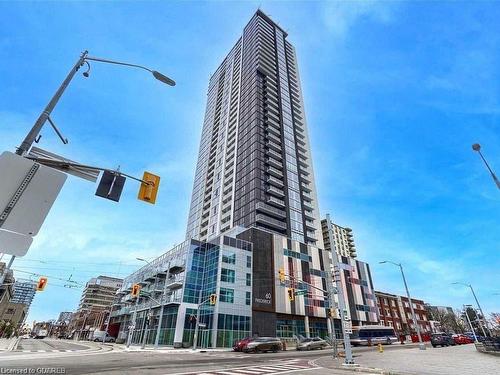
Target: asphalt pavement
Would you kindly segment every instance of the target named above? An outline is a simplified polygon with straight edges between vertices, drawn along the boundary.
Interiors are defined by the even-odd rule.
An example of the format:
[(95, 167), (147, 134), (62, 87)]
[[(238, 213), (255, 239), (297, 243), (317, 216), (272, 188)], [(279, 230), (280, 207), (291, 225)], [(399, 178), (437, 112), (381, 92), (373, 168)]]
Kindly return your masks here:
[[(296, 351), (287, 351), (276, 353), (249, 354), (220, 350), (209, 350), (205, 352), (186, 350), (179, 350), (163, 348), (159, 350), (140, 350), (137, 346), (127, 349), (122, 345), (85, 342), (77, 342), (66, 340), (35, 340), (40, 342), (33, 343), (27, 341), (25, 345), (43, 345), (66, 348), (48, 351), (0, 353), (0, 373), (41, 373), (78, 374), (134, 374), (157, 375), (163, 374), (190, 375), (264, 375), (292, 373), (297, 374), (331, 375), (350, 374), (341, 366), (342, 360), (333, 360), (331, 349), (300, 352)], [(478, 366), (476, 354), (483, 355), (460, 347), (443, 348), (444, 350), (428, 348), (426, 352), (419, 352), (414, 345), (384, 345), (384, 353), (379, 353), (376, 347), (363, 347), (354, 349), (356, 363), (361, 363), (370, 374), (381, 374), (381, 370), (368, 370), (367, 367), (382, 368), (391, 368), (398, 375), (398, 363), (404, 363), (400, 366), (412, 366), (420, 370), (434, 367), (445, 368), (447, 363), (460, 363), (460, 355), (470, 361), (469, 368)], [(473, 374), (491, 375), (489, 364), (483, 367), (484, 371)], [(438, 372), (439, 375), (451, 373), (469, 374), (469, 372), (457, 372), (455, 365), (454, 372)], [(84, 348), (73, 352), (69, 348), (75, 345)], [(421, 372), (411, 372), (411, 374), (437, 374), (434, 372)], [(425, 367), (417, 366), (427, 362)], [(440, 359), (444, 355), (448, 358)]]

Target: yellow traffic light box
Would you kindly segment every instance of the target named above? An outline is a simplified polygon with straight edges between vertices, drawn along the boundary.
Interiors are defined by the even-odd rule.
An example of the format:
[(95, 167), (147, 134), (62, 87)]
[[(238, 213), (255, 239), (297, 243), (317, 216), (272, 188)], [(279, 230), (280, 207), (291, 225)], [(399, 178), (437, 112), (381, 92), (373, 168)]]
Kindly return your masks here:
[(46, 286), (48, 281), (47, 277), (40, 277), (40, 278), (37, 284), (36, 291), (42, 291), (44, 290)]
[(215, 294), (211, 294), (210, 297), (210, 305), (215, 305), (217, 300), (217, 295)]
[(289, 301), (294, 301), (295, 297), (295, 290), (293, 288), (289, 288), (287, 289), (288, 297)]
[(138, 199), (153, 204), (155, 204), (156, 199), (160, 182), (160, 177), (148, 172), (144, 172), (142, 180), (146, 182), (141, 183), (140, 189), (138, 195)]
[(280, 268), (278, 272), (279, 279), (280, 283), (284, 283), (285, 281), (285, 276), (284, 269), (282, 268)]
[(139, 284), (135, 284), (132, 286), (131, 295), (133, 297), (138, 297), (140, 293), (141, 286)]

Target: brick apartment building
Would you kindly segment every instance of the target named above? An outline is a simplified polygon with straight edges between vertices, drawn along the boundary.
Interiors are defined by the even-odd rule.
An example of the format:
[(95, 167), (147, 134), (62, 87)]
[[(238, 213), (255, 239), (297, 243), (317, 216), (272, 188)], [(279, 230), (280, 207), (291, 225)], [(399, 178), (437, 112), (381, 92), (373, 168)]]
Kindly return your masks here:
[[(381, 325), (389, 326), (394, 328), (397, 334), (410, 334), (416, 332), (412, 316), (408, 298), (405, 297), (378, 291), (375, 292)], [(424, 304), (424, 301), (412, 298), (412, 301), (415, 314), (422, 333), (431, 333), (431, 327)]]

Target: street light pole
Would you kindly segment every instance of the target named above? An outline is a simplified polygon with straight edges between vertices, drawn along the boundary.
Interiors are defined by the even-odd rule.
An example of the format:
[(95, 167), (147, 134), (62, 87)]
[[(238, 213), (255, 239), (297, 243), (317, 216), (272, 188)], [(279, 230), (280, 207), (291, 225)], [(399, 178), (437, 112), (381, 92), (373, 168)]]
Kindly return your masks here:
[(472, 149), (478, 153), (486, 166), (492, 177), (498, 188), (500, 189), (500, 181), (492, 170), (484, 157), (481, 152), (481, 148), (480, 144), (476, 143), (472, 145)]
[(401, 263), (397, 263), (390, 261), (383, 261), (378, 263), (381, 263), (379, 264), (390, 263), (399, 267), (401, 272), (404, 284), (406, 290), (407, 298), (408, 298), (411, 312), (413, 321), (415, 325), (418, 337), (419, 343), (419, 349), (422, 350), (426, 350), (426, 348), (421, 335), (420, 327), (416, 318), (416, 315), (413, 308), (413, 304), (407, 284), (402, 265)]
[[(483, 323), (483, 321), (485, 326), (486, 324), (486, 318), (480, 305), (476, 295), (473, 288), (471, 284), (463, 283), (459, 282), (455, 282), (451, 284), (458, 285), (463, 285), (469, 287), (472, 293), (480, 312), (482, 316), (482, 319), (479, 319), (479, 324), (483, 333), (486, 338), (487, 336), (487, 335), (484, 329)], [(489, 331), (489, 329), (486, 325), (487, 330)], [(489, 332), (489, 333), (491, 337), (491, 332)]]
[(88, 51), (83, 51), (80, 57), (70, 71), (67, 76), (58, 89), (43, 111), (38, 118), (34, 125), (25, 138), (22, 142), (18, 149), (16, 150), (16, 154), (23, 155), (28, 152), (31, 146), (36, 139), (42, 128), (60, 99), (65, 90), (68, 86), (74, 76), (81, 66), (85, 63), (85, 59), (88, 54)]
[(464, 312), (466, 316), (466, 319), (470, 327), (474, 337), (476, 343), (477, 341), (478, 343), (477, 335), (476, 337), (475, 331), (472, 325), (469, 317), (468, 314), (467, 310), (470, 305), (463, 305), (464, 309)]
[(69, 84), (79, 69), (86, 63), (89, 69), (84, 74), (85, 77), (89, 77), (90, 65), (87, 61), (93, 61), (132, 67), (139, 68), (151, 72), (156, 79), (171, 86), (175, 86), (175, 82), (161, 73), (140, 65), (126, 63), (93, 57), (88, 56), (88, 51), (83, 51), (79, 58), (55, 93), (54, 95), (38, 118), (34, 125), (16, 151), (16, 154), (23, 155), (27, 153), (37, 138), (45, 123), (48, 119), (56, 132), (65, 144), (67, 141), (61, 135), (50, 119), (51, 114)]
[(135, 307), (132, 319), (131, 325), (129, 326), (127, 342), (126, 347), (129, 348), (131, 343), (133, 331), (135, 330), (136, 319), (137, 313), (138, 304), (140, 296), (139, 294), (136, 298), (135, 305)]

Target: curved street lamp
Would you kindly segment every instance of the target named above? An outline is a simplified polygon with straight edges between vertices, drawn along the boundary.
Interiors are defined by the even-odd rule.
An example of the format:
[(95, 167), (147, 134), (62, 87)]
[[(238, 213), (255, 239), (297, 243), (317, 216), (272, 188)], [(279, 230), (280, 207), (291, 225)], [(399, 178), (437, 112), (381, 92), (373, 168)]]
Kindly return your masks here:
[(56, 92), (43, 111), (40, 115), (32, 128), (21, 144), (16, 150), (16, 154), (23, 155), (29, 151), (33, 143), (37, 138), (47, 119), (65, 145), (68, 141), (63, 137), (50, 118), (52, 112), (62, 95), (74, 76), (83, 65), (87, 65), (87, 70), (82, 74), (86, 77), (89, 77), (90, 65), (89, 61), (99, 62), (132, 67), (142, 69), (152, 73), (154, 78), (170, 86), (175, 86), (175, 81), (174, 81), (158, 71), (150, 69), (144, 66), (140, 65), (111, 60), (88, 56), (88, 51), (84, 51)]
[(420, 327), (416, 318), (415, 312), (414, 312), (412, 300), (409, 292), (405, 277), (403, 270), (402, 264), (393, 262), (391, 261), (385, 260), (380, 262), (379, 263), (379, 264), (383, 264), (388, 263), (392, 264), (400, 268), (404, 284), (409, 302), (410, 308), (412, 314), (412, 318), (415, 325), (418, 337), (419, 343), (419, 349), (422, 350), (426, 350), (426, 348), (421, 336)]
[(492, 170), (484, 157), (481, 152), (481, 148), (480, 144), (476, 143), (472, 145), (472, 149), (478, 153), (486, 166), (492, 177), (498, 188), (500, 189), (500, 181)]

